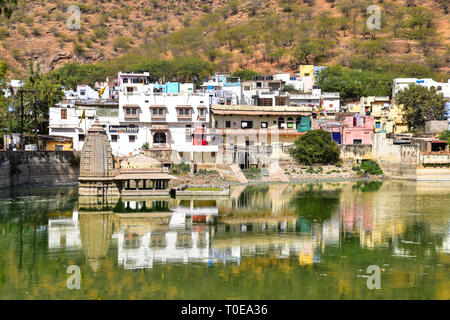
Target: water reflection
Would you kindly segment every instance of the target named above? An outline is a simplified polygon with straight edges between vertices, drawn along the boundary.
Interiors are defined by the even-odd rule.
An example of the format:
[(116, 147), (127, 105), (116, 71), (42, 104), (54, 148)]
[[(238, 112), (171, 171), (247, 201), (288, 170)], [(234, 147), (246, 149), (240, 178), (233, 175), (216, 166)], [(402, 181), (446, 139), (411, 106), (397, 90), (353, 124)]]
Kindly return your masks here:
[[(450, 250), (450, 187), (441, 183), (390, 182), (354, 182), (311, 184), (278, 184), (232, 187), (230, 197), (181, 199), (165, 198), (116, 199), (108, 201), (78, 197), (67, 189), (62, 193), (54, 190), (34, 196), (0, 200), (0, 236), (4, 238), (0, 243), (0, 279), (8, 279), (0, 281), (0, 297), (22, 298), (29, 283), (37, 289), (35, 298), (47, 294), (49, 298), (73, 297), (65, 291), (65, 268), (72, 263), (82, 266), (88, 291), (79, 293), (79, 298), (102, 296), (113, 298), (234, 298), (332, 298), (431, 298), (450, 299), (448, 269)], [(363, 277), (366, 267), (372, 264), (381, 265), (385, 271), (383, 278), (384, 295), (366, 290)], [(127, 283), (132, 285), (125, 294), (120, 288)], [(214, 286), (214, 292), (204, 290)]]
[[(326, 248), (340, 248), (345, 243), (358, 243), (360, 248), (371, 249), (389, 248), (393, 256), (412, 258), (419, 254), (426, 255), (449, 252), (448, 212), (439, 217), (447, 227), (431, 232), (428, 222), (418, 220), (414, 210), (419, 203), (408, 202), (408, 198), (418, 192), (406, 185), (390, 183), (385, 186), (387, 192), (378, 193), (384, 187), (382, 182), (358, 182), (353, 183), (260, 185), (256, 186), (238, 187), (229, 198), (219, 200), (207, 199), (178, 200), (169, 198), (162, 200), (119, 200), (110, 211), (104, 212), (112, 206), (96, 205), (83, 198), (79, 220), (77, 210), (70, 219), (49, 219), (49, 248), (59, 246), (67, 248), (81, 247), (93, 271), (99, 271), (112, 239), (117, 239), (117, 262), (126, 269), (152, 268), (154, 264), (201, 262), (208, 265), (216, 263), (240, 263), (243, 258), (272, 255), (279, 259), (297, 260), (299, 265), (320, 263), (323, 259)], [(421, 188), (421, 193), (427, 195), (427, 189)], [(85, 203), (91, 203), (87, 209)]]

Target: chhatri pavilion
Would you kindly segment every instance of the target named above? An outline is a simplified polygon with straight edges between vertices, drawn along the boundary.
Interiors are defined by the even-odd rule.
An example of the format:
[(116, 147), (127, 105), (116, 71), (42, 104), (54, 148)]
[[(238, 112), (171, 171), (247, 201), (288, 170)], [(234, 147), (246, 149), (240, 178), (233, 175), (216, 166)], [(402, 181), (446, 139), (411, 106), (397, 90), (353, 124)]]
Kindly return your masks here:
[(171, 176), (167, 167), (165, 167), (157, 160), (143, 154), (132, 156), (120, 162), (120, 168), (114, 168), (114, 159), (105, 129), (101, 125), (96, 118), (88, 133), (81, 154), (80, 166), (79, 189), (79, 195), (86, 196), (138, 196), (169, 195), (169, 181), (177, 178)]

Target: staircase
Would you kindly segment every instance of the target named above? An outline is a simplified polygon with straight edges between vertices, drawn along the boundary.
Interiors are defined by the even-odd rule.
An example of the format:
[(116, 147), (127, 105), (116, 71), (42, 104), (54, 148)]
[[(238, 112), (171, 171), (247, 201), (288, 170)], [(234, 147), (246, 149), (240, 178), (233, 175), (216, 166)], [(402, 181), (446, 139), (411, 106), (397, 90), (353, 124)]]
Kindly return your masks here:
[(246, 183), (248, 182), (245, 176), (242, 172), (238, 164), (234, 164), (228, 165), (222, 164), (220, 165), (216, 165), (216, 169), (219, 174), (221, 178), (227, 181), (235, 181), (241, 183)]
[(271, 181), (286, 182), (290, 182), (290, 178), (286, 175), (278, 164), (278, 163), (274, 164), (270, 164), (268, 167), (268, 169)]
[(247, 183), (248, 181), (247, 179), (241, 170), (239, 165), (235, 164), (231, 164), (230, 167), (236, 178), (238, 182), (243, 183)]

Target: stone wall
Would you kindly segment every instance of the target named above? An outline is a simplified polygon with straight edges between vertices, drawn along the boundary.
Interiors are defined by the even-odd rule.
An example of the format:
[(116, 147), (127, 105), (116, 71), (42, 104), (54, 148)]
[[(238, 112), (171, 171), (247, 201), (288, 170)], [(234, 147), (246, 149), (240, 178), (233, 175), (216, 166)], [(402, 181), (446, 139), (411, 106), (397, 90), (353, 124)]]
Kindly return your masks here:
[(350, 160), (354, 162), (361, 162), (361, 160), (365, 160), (373, 158), (372, 151), (372, 145), (339, 145), (340, 151), (340, 158), (343, 160)]
[(78, 181), (79, 171), (79, 167), (77, 164), (77, 157), (79, 160), (79, 154), (71, 151), (58, 151), (54, 152), (38, 151), (9, 151), (7, 152), (0, 152), (0, 188), (7, 188), (13, 186), (28, 184), (47, 184), (72, 183)]

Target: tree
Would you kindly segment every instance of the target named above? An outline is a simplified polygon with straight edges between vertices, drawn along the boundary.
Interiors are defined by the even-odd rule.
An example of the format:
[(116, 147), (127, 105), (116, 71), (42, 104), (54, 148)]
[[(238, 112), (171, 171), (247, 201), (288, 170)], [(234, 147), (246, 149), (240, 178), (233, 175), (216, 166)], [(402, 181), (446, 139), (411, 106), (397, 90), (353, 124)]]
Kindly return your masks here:
[(17, 4), (17, 0), (0, 0), (0, 15), (4, 15), (5, 17), (10, 18), (13, 10)]
[(446, 112), (445, 107), (445, 100), (442, 93), (437, 93), (435, 88), (430, 88), (414, 84), (398, 92), (395, 96), (396, 103), (404, 107), (409, 128), (424, 128), (426, 121), (434, 120), (438, 120), (442, 118)]
[(235, 70), (230, 76), (239, 77), (241, 81), (248, 80), (253, 80), (253, 77), (261, 75), (260, 73), (253, 70), (247, 69), (238, 69), (240, 70)]
[[(47, 132), (48, 128), (49, 108), (62, 100), (64, 96), (61, 84), (57, 76), (53, 74), (41, 74), (39, 64), (35, 66), (31, 60), (29, 66), (29, 75), (24, 84), (23, 90), (34, 91), (36, 97), (37, 127), (40, 134)], [(24, 122), (24, 133), (33, 133), (34, 119), (31, 115), (34, 115), (34, 104), (35, 102), (33, 93), (24, 93), (23, 97), (24, 113), (25, 117)], [(18, 95), (14, 98), (11, 112), (12, 116), (8, 118), (7, 125), (9, 132), (20, 132), (21, 100), (19, 95)]]
[(0, 139), (2, 140), (3, 135), (5, 132), (4, 130), (7, 126), (7, 122), (9, 110), (9, 105), (10, 107), (11, 100), (9, 97), (5, 97), (5, 90), (8, 90), (6, 83), (6, 78), (5, 78), (8, 71), (7, 65), (5, 61), (4, 60), (0, 60)]
[(294, 146), (290, 148), (289, 153), (297, 163), (310, 165), (315, 163), (326, 164), (335, 164), (339, 159), (339, 148), (337, 143), (333, 140), (332, 140), (330, 132), (322, 130), (313, 130), (300, 137), (294, 142)]

